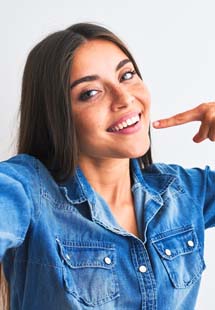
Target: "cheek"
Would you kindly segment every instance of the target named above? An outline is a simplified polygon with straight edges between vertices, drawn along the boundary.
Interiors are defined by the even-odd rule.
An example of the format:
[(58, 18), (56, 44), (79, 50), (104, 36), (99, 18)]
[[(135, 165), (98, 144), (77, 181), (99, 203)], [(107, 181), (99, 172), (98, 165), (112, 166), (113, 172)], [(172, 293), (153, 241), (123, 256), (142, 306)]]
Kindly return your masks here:
[(75, 115), (75, 123), (77, 135), (80, 140), (85, 141), (91, 139), (91, 138), (96, 136), (102, 129), (102, 118), (95, 112), (97, 111), (83, 111), (85, 112), (81, 112)]
[(149, 110), (151, 103), (151, 98), (150, 93), (148, 89), (143, 83), (144, 82), (141, 82), (137, 84), (136, 83), (134, 91), (137, 99), (143, 104), (144, 104), (146, 110), (148, 108)]

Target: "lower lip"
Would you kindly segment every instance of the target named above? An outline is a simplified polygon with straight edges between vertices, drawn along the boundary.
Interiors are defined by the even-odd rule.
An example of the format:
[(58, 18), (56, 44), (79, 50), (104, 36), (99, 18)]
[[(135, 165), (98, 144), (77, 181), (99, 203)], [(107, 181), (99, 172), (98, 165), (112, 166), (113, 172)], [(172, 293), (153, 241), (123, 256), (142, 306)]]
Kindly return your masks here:
[(111, 132), (111, 134), (132, 134), (138, 132), (141, 128), (142, 126), (141, 121), (137, 121), (139, 122), (133, 125), (122, 129), (118, 131)]

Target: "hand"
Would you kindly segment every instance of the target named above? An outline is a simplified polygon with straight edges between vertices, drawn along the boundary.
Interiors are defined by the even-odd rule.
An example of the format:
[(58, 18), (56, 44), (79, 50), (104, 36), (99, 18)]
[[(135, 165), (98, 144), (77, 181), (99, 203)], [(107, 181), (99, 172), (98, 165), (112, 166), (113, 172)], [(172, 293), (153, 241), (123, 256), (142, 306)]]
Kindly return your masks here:
[(201, 104), (193, 109), (175, 115), (169, 118), (159, 120), (152, 123), (153, 127), (158, 129), (165, 128), (173, 126), (181, 125), (189, 122), (196, 121), (200, 121), (201, 123), (198, 133), (193, 137), (193, 141), (197, 143), (201, 142), (206, 139), (210, 139), (211, 141), (215, 141), (215, 102), (208, 102), (210, 103), (205, 103)]

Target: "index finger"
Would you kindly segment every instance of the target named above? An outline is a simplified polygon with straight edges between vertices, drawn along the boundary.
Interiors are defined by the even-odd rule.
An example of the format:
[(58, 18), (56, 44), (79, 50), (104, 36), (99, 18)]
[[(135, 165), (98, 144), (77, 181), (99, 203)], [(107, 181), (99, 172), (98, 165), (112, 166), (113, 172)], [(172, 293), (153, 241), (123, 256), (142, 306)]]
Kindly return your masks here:
[(194, 121), (198, 121), (201, 120), (201, 114), (197, 106), (196, 108), (180, 113), (168, 118), (164, 119), (158, 120), (152, 123), (153, 127), (156, 128), (166, 128), (180, 125)]

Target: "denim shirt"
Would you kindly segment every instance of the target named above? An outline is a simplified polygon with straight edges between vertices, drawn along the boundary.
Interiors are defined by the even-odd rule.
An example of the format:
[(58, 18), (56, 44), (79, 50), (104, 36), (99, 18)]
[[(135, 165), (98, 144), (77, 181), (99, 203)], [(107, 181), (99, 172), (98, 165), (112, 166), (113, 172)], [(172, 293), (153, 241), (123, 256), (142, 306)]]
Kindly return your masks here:
[(140, 168), (137, 160), (132, 160), (131, 165), (133, 180), (132, 190), (139, 233), (139, 238), (128, 232), (119, 225), (102, 197), (97, 194), (87, 181), (80, 169), (64, 184), (57, 184), (39, 160), (27, 155), (18, 155), (0, 164), (0, 256), (10, 288), (10, 298), (11, 310), (60, 310), (99, 309), (103, 310), (124, 309), (170, 310), (194, 309), (202, 273), (205, 267), (203, 256), (204, 244), (204, 230), (215, 224), (215, 196), (214, 191), (215, 173), (209, 169), (185, 169), (176, 165), (155, 164), (144, 170)]

